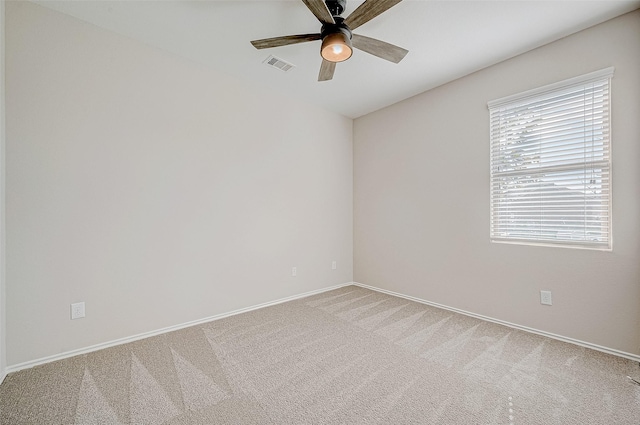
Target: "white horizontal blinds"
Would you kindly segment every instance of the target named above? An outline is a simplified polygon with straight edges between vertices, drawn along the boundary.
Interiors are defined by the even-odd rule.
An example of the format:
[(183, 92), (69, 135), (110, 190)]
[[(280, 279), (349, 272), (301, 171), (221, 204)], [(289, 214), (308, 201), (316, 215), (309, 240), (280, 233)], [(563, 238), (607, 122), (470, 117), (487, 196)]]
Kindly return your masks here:
[(613, 69), (570, 80), (567, 84), (554, 84), (552, 89), (546, 88), (490, 103), (491, 161), (491, 239), (496, 240), (517, 241), (610, 248), (610, 207), (611, 191), (610, 168), (610, 81)]

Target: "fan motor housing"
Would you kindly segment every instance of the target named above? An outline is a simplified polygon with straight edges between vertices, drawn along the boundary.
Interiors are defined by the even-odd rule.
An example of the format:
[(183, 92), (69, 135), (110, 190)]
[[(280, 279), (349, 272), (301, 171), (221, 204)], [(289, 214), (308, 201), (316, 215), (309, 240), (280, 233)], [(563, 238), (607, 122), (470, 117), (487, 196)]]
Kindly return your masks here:
[(326, 0), (325, 2), (329, 10), (334, 17), (341, 15), (344, 11), (346, 7), (346, 0)]
[(342, 17), (334, 16), (335, 24), (330, 24), (326, 23), (322, 25), (321, 34), (323, 38), (332, 33), (341, 32), (345, 34), (350, 41), (352, 38), (352, 33), (349, 27), (343, 22), (344, 20)]

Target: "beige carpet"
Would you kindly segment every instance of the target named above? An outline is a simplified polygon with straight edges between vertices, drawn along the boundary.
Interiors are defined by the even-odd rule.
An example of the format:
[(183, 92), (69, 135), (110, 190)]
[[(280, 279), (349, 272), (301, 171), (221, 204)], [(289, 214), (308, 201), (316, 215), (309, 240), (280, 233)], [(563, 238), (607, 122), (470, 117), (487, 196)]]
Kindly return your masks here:
[(450, 424), (640, 424), (640, 387), (629, 382), (625, 375), (640, 376), (638, 363), (356, 287), (350, 286), (322, 294), (10, 374), (0, 388), (0, 419), (2, 424)]

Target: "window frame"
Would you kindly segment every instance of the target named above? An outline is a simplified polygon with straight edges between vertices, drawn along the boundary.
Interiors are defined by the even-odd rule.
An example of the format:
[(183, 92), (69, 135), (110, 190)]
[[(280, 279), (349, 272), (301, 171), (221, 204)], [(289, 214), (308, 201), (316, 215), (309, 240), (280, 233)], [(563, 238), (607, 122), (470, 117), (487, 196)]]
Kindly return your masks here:
[[(604, 69), (526, 91), (494, 100), (487, 103), (489, 111), (489, 155), (490, 173), (489, 180), (490, 212), (489, 235), (492, 243), (584, 249), (604, 251), (612, 251), (613, 247), (612, 210), (613, 199), (612, 190), (612, 147), (611, 114), (612, 105), (611, 84), (615, 69), (610, 67)], [(583, 239), (574, 241), (565, 239), (556, 242), (552, 239), (541, 238), (540, 235), (531, 238), (500, 236), (496, 229), (497, 225), (507, 223), (504, 218), (500, 222), (500, 215), (495, 211), (499, 201), (495, 199), (495, 190), (494, 185), (497, 179), (494, 166), (495, 150), (503, 133), (496, 137), (494, 126), (495, 122), (494, 114), (500, 114), (500, 108), (513, 107), (520, 107), (528, 104), (532, 105), (546, 97), (560, 96), (563, 91), (567, 91), (573, 88), (584, 87), (596, 82), (607, 84), (607, 100), (602, 104), (606, 106), (606, 119), (607, 123), (605, 144), (608, 155), (602, 162), (606, 164), (606, 168), (601, 169), (607, 174), (608, 193), (599, 199), (606, 200), (608, 208), (606, 220), (607, 227), (606, 240), (601, 244), (586, 243)], [(588, 165), (589, 161), (585, 160), (581, 162), (575, 162), (559, 166), (559, 170), (565, 167), (565, 172), (581, 163)], [(543, 169), (537, 175), (544, 175), (545, 170), (543, 166), (538, 167)], [(536, 167), (527, 170), (532, 170), (530, 174), (535, 174)], [(586, 138), (583, 143), (589, 143)], [(543, 214), (538, 217), (542, 220)], [(518, 175), (517, 171), (513, 174)]]

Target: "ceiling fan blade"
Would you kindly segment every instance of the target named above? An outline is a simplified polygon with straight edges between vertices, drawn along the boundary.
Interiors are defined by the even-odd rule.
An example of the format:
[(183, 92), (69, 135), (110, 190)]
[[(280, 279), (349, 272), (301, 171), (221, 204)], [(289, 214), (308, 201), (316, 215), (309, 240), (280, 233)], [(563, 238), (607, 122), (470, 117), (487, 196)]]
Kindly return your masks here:
[(353, 34), (352, 39), (352, 43), (353, 47), (394, 63), (398, 63), (405, 57), (408, 52), (408, 50), (383, 41), (361, 35)]
[(402, 1), (403, 0), (365, 0), (358, 8), (345, 19), (344, 23), (352, 30), (353, 30), (376, 17)]
[(316, 34), (307, 34), (284, 36), (264, 39), (256, 40), (251, 41), (251, 44), (257, 49), (262, 49), (282, 46), (287, 45), (319, 40), (323, 37), (318, 33)]
[(320, 70), (318, 78), (318, 81), (327, 81), (332, 79), (335, 71), (336, 64), (335, 62), (331, 62), (323, 59)]
[(320, 22), (325, 23), (335, 24), (335, 21), (324, 0), (302, 0), (303, 2), (308, 8), (316, 17)]

